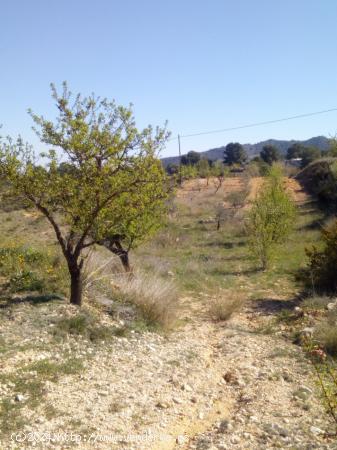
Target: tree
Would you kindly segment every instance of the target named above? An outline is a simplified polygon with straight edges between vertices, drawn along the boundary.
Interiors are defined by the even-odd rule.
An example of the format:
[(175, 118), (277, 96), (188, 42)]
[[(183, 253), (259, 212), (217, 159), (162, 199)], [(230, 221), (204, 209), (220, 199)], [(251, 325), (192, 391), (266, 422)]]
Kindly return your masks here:
[(239, 143), (228, 143), (224, 151), (224, 163), (227, 164), (231, 165), (236, 164), (243, 164), (247, 161), (248, 157), (246, 152), (243, 146)]
[(283, 178), (280, 168), (274, 165), (271, 169), (268, 178), (260, 190), (254, 202), (248, 215), (247, 228), (251, 253), (261, 264), (263, 270), (267, 268), (276, 245), (284, 242), (286, 238), (291, 230), (295, 214), (295, 207), (293, 202), (283, 185)]
[(318, 148), (312, 147), (305, 147), (302, 152), (301, 156), (302, 158), (301, 167), (304, 168), (315, 160), (321, 157), (321, 152)]
[(174, 163), (169, 163), (166, 168), (166, 172), (170, 175), (175, 175), (179, 173), (179, 165)]
[(207, 159), (200, 159), (197, 164), (197, 167), (198, 173), (201, 178), (205, 178), (207, 181), (207, 186), (208, 186), (210, 174), (211, 174), (211, 170), (209, 162)]
[(186, 154), (188, 155), (183, 155), (181, 158), (181, 164), (184, 165), (190, 165), (194, 166), (195, 165), (199, 162), (200, 158), (200, 154), (198, 152), (194, 151), (190, 151)]
[(335, 157), (336, 159), (337, 155), (337, 137), (335, 136), (329, 140), (329, 147), (327, 151), (325, 152), (326, 156)]
[(299, 143), (294, 143), (287, 149), (287, 153), (286, 158), (288, 160), (292, 159), (301, 158), (302, 156), (303, 151), (306, 147), (303, 145)]
[(180, 169), (180, 171), (182, 179), (187, 179), (196, 178), (197, 176), (197, 170), (196, 166), (188, 165), (182, 165)]
[(221, 187), (223, 183), (225, 176), (228, 172), (228, 169), (225, 168), (223, 163), (219, 160), (214, 162), (211, 169), (211, 173), (214, 178), (214, 183), (216, 188), (215, 195)]
[(276, 147), (272, 145), (265, 145), (260, 153), (260, 156), (263, 161), (269, 165), (271, 165), (281, 159), (281, 155), (277, 147)]
[[(158, 177), (153, 175), (152, 162), (168, 136), (167, 130), (158, 128), (154, 131), (150, 125), (142, 131), (137, 130), (131, 107), (125, 108), (107, 100), (98, 98), (93, 95), (82, 98), (79, 94), (74, 98), (64, 82), (61, 96), (51, 84), (52, 95), (58, 109), (58, 118), (53, 122), (30, 112), (36, 126), (36, 131), (42, 142), (53, 147), (44, 154), (40, 155), (47, 162), (43, 168), (36, 165), (36, 156), (31, 147), (24, 145), (21, 139), (16, 142), (2, 140), (0, 167), (1, 172), (10, 183), (14, 192), (23, 196), (46, 217), (53, 228), (57, 239), (67, 263), (70, 277), (70, 303), (78, 305), (82, 304), (82, 271), (84, 260), (84, 250), (105, 237), (107, 228), (106, 221), (113, 211), (123, 219), (122, 212), (126, 210), (124, 206), (125, 198), (141, 195), (143, 187)], [(73, 166), (73, 170), (59, 171), (60, 161), (65, 159)]]

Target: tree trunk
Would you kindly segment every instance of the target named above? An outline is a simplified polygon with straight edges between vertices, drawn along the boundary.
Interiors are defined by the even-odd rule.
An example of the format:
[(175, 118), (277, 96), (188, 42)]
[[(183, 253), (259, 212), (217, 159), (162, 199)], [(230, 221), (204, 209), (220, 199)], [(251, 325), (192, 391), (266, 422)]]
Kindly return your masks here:
[(128, 250), (125, 250), (119, 240), (116, 239), (110, 242), (109, 242), (108, 246), (109, 250), (119, 257), (125, 271), (131, 274), (132, 270), (129, 259), (129, 254)]
[(126, 252), (120, 253), (118, 255), (124, 268), (126, 272), (131, 272), (131, 268), (129, 258), (128, 252), (124, 251)]
[(78, 268), (70, 270), (71, 282), (71, 288), (70, 299), (70, 303), (79, 306), (81, 306), (82, 300), (82, 283), (81, 270)]

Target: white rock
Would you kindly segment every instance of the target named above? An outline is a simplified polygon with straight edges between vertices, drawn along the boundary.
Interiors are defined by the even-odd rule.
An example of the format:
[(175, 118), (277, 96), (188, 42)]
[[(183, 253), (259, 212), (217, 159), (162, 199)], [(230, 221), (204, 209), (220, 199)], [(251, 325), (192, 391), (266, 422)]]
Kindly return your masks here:
[(337, 306), (337, 302), (331, 302), (326, 305), (326, 309), (330, 311), (336, 308)]
[(189, 392), (193, 392), (191, 391), (193, 390), (191, 386), (187, 384), (185, 384), (182, 386), (182, 390)]
[(181, 435), (179, 435), (178, 437), (177, 435), (176, 442), (179, 445), (183, 445), (186, 441), (186, 440), (185, 436)]
[(310, 427), (310, 432), (313, 434), (317, 435), (318, 434), (324, 434), (324, 431), (317, 427), (313, 426)]

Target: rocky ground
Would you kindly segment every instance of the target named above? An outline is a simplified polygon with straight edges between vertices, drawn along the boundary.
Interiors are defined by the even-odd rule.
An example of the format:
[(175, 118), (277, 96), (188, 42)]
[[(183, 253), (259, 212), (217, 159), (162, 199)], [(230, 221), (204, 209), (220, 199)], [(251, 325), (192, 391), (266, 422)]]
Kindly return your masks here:
[[(1, 449), (30, 448), (63, 448), (140, 449), (264, 449), (281, 448), (304, 449), (336, 449), (337, 445), (333, 438), (327, 438), (325, 433), (333, 430), (323, 409), (313, 377), (313, 371), (300, 348), (286, 340), (279, 329), (273, 334), (264, 334), (266, 317), (248, 308), (228, 322), (215, 324), (198, 314), (190, 318), (189, 323), (168, 336), (134, 330), (127, 336), (115, 336), (111, 342), (93, 343), (78, 336), (72, 336), (57, 343), (51, 332), (55, 316), (73, 313), (67, 306), (59, 304), (52, 314), (49, 306), (20, 305), (11, 310), (11, 321), (2, 322), (1, 328), (3, 343), (20, 342), (21, 347), (3, 352), (1, 356), (2, 396), (10, 399), (25, 421), (18, 430), (19, 444), (8, 435), (2, 439)], [(57, 380), (50, 377), (43, 378), (42, 398), (38, 402), (31, 391), (19, 392), (20, 385), (15, 377), (10, 381), (10, 374), (18, 375), (22, 369), (42, 361), (61, 363), (69, 361), (70, 355), (81, 361), (82, 365), (79, 370), (60, 376)], [(42, 333), (32, 330), (31, 317), (44, 319), (47, 325)], [(58, 442), (56, 433), (73, 434), (73, 442)], [(45, 374), (31, 369), (28, 373), (31, 381)], [(190, 304), (191, 299), (184, 299), (185, 304)]]

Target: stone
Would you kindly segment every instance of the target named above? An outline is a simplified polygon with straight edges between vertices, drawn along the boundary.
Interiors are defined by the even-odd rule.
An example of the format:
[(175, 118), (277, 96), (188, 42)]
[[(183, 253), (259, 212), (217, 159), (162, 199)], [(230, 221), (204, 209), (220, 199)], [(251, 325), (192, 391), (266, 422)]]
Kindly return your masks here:
[(231, 443), (234, 444), (238, 444), (240, 443), (240, 439), (239, 437), (234, 435), (234, 436), (231, 437)]
[(221, 421), (218, 427), (218, 431), (221, 433), (229, 432), (233, 430), (233, 426), (230, 422), (230, 421), (225, 419)]
[(304, 343), (308, 340), (312, 339), (314, 332), (314, 328), (312, 327), (305, 327), (299, 334), (299, 341), (300, 343)]
[(183, 435), (179, 435), (178, 437), (177, 435), (176, 442), (178, 445), (182, 445), (185, 444), (186, 440), (185, 436)]
[(223, 378), (227, 383), (232, 384), (238, 384), (239, 380), (238, 381), (238, 377), (236, 373), (232, 371), (227, 371), (223, 376)]
[(326, 309), (329, 311), (331, 311), (337, 308), (337, 302), (331, 302), (326, 305)]
[(312, 427), (311, 425), (310, 430), (311, 433), (316, 435), (320, 434), (324, 434), (324, 431), (317, 427), (313, 426)]
[(25, 399), (24, 395), (20, 394), (18, 394), (15, 396), (15, 400), (18, 402), (21, 402), (25, 400)]
[(182, 390), (186, 391), (187, 392), (192, 392), (192, 390), (193, 390), (191, 386), (187, 384), (183, 384), (185, 385), (182, 385)]
[(168, 409), (169, 407), (169, 403), (165, 401), (160, 401), (156, 404), (156, 408), (157, 407), (161, 409)]

